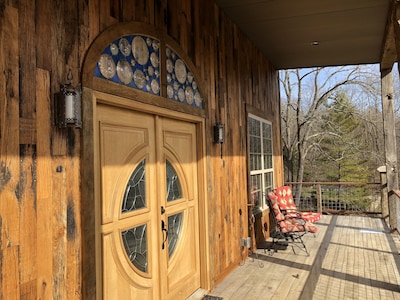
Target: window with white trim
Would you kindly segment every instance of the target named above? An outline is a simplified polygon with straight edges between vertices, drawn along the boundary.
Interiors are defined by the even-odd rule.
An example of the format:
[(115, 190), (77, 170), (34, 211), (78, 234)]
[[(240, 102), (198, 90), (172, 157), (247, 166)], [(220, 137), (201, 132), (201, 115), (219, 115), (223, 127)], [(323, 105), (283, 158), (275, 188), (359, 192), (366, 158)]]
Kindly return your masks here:
[(273, 157), (272, 128), (272, 124), (268, 121), (259, 117), (249, 114), (248, 117), (249, 154), (250, 184), (250, 198), (249, 203), (264, 209), (268, 208), (266, 201), (266, 194), (271, 191), (273, 187)]

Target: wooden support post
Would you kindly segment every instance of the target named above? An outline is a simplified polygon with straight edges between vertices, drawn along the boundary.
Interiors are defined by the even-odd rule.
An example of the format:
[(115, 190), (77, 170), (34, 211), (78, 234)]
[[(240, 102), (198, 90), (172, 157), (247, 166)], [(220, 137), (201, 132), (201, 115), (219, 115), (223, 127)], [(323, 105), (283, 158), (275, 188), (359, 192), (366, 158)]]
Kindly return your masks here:
[[(391, 189), (388, 182), (389, 200), (389, 207), (390, 213), (394, 214), (392, 218), (396, 220), (396, 228), (399, 233), (400, 231), (399, 227), (400, 221), (400, 201), (399, 197), (391, 192), (394, 190), (398, 190), (398, 177), (396, 173), (396, 185)], [(392, 22), (394, 29), (394, 38), (397, 57), (397, 61), (399, 61), (400, 55), (400, 2), (397, 0), (393, 1), (394, 5), (394, 9), (392, 11)], [(395, 131), (395, 124), (393, 108), (392, 106), (392, 114), (393, 118), (392, 129), (392, 135), (395, 139), (396, 136)], [(392, 153), (393, 157), (397, 158), (396, 153), (397, 155), (396, 145), (393, 146)], [(400, 68), (399, 71), (400, 74)], [(396, 163), (397, 166), (397, 160)], [(395, 209), (395, 211), (392, 210)]]
[(400, 205), (398, 197), (390, 191), (398, 189), (398, 178), (397, 157), (396, 142), (395, 123), (394, 108), (393, 83), (391, 69), (381, 70), (381, 77), (382, 107), (384, 130), (385, 152), (386, 161), (387, 187), (389, 194), (389, 225), (392, 231), (398, 229), (398, 224), (400, 220), (398, 220), (397, 211), (400, 211)]

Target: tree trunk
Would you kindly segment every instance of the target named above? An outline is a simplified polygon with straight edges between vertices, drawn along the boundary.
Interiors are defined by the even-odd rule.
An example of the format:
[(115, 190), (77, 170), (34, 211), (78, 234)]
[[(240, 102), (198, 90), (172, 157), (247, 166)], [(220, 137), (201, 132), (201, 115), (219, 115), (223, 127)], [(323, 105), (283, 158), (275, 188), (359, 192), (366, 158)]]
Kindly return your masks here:
[(296, 182), (298, 182), (297, 188), (295, 193), (294, 198), (296, 205), (299, 206), (300, 202), (300, 198), (302, 189), (302, 185), (301, 182), (303, 182), (304, 168), (305, 159), (304, 154), (304, 149), (302, 149), (302, 144), (299, 143), (299, 154), (298, 163), (297, 178)]

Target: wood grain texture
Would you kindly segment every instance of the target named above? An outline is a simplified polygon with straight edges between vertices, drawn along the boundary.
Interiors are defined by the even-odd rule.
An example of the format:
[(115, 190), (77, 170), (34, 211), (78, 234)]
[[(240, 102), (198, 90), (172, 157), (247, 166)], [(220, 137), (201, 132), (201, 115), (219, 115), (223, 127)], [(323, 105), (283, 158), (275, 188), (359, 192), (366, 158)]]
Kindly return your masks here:
[[(388, 192), (398, 188), (399, 184), (397, 173), (397, 163), (396, 138), (394, 104), (393, 87), (393, 78), (391, 69), (384, 70), (381, 70), (381, 85), (382, 109), (385, 146), (385, 158), (387, 185)], [(398, 197), (392, 193), (389, 193), (389, 224), (391, 229), (394, 230), (399, 227), (400, 219), (397, 212), (400, 205), (400, 201)], [(400, 29), (398, 29), (399, 33), (400, 38)]]
[[(166, 109), (203, 119), (205, 139), (201, 144), (204, 155), (200, 159), (206, 167), (203, 181), (205, 206), (207, 212), (209, 253), (201, 254), (209, 273), (202, 276), (204, 282), (211, 282), (211, 287), (221, 280), (243, 260), (247, 253), (240, 245), (241, 238), (248, 236), (247, 183), (247, 113), (253, 111), (273, 123), (275, 181), (279, 185), (283, 172), (282, 168), (279, 121), (279, 89), (276, 70), (213, 1), (157, 0), (144, 1), (58, 0), (21, 0), (2, 3), (0, 15), (0, 161), (0, 298), (81, 299), (96, 294), (96, 260), (91, 256), (96, 245), (91, 231), (96, 231), (93, 213), (95, 204), (90, 201), (96, 187), (90, 179), (93, 174), (93, 158), (90, 153), (81, 154), (82, 143), (89, 149), (87, 138), (92, 138), (93, 117), (91, 107), (91, 89), (105, 92), (141, 103), (154, 105), (156, 112)], [(136, 92), (93, 78), (93, 69), (97, 62), (98, 54), (115, 38), (132, 33), (147, 33), (172, 46), (189, 65), (203, 94), (204, 109), (200, 110), (167, 102), (162, 98)], [(88, 93), (84, 98), (85, 121), (83, 129), (59, 129), (54, 126), (53, 113), (53, 96), (66, 81), (66, 74), (71, 68), (75, 83), (85, 82)], [(226, 134), (220, 158), (220, 146), (212, 143), (212, 127), (217, 121), (225, 124)], [(161, 92), (166, 93), (165, 80)], [(86, 177), (81, 175), (83, 165)]]
[(0, 298), (19, 298), (21, 293), (20, 268), (20, 200), (17, 192), (18, 184), (20, 180), (20, 173), (19, 124), (19, 92), (18, 83), (19, 75), (18, 40), (14, 38), (19, 34), (17, 21), (18, 19), (18, 10), (12, 7), (6, 6), (0, 20), (0, 69), (2, 70), (0, 83), (2, 96), (0, 96), (0, 131), (0, 214), (0, 261)]
[(52, 178), (53, 174), (52, 169), (51, 148), (49, 136), (51, 131), (51, 106), (50, 83), (50, 76), (48, 71), (38, 68), (36, 76), (37, 80), (36, 84), (37, 88), (36, 92), (37, 104), (37, 131), (41, 134), (43, 138), (38, 139), (37, 148), (37, 152), (42, 154), (37, 159), (37, 174), (47, 179), (46, 181), (42, 180), (37, 180), (36, 190), (37, 194), (36, 198), (37, 226), (37, 261), (40, 262), (37, 266), (37, 297), (43, 299), (49, 299), (53, 298), (52, 289), (53, 271), (53, 264), (52, 255), (48, 255), (53, 251), (52, 241), (53, 241), (51, 232), (52, 224), (52, 207), (53, 203), (52, 190)]

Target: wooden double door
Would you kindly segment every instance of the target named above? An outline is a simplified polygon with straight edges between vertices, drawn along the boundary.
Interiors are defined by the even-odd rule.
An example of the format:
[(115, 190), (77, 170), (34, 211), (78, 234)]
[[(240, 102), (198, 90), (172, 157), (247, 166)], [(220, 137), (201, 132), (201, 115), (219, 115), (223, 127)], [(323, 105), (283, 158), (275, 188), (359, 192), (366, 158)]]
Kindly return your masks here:
[(196, 144), (196, 125), (188, 122), (106, 105), (98, 104), (96, 109), (98, 154), (97, 155), (100, 189), (99, 222), (99, 234), (102, 248), (99, 263), (103, 299), (184, 299), (200, 287), (198, 184)]

